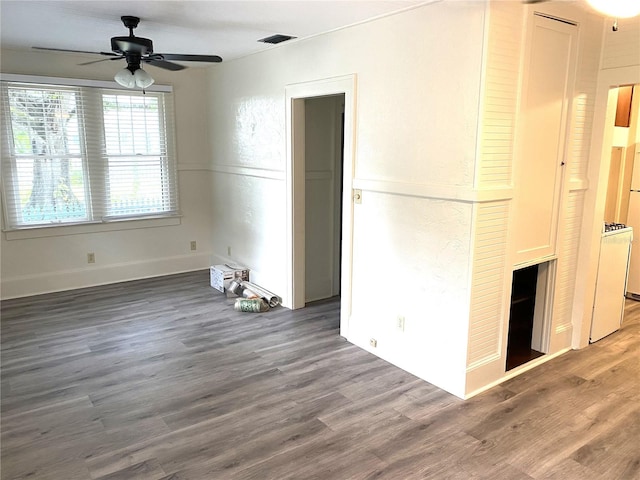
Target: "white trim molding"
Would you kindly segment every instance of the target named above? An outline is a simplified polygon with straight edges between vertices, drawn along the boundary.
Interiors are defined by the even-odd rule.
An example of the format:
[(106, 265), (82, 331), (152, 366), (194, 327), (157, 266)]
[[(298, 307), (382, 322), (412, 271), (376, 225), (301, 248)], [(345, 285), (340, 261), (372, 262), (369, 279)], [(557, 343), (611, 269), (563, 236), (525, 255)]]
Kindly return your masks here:
[[(4, 73), (0, 73), (0, 81), (15, 82), (22, 82), (34, 84), (73, 86), (93, 87), (113, 89), (127, 91), (131, 91), (131, 89), (127, 89), (121, 86), (114, 81), (110, 81), (56, 77), (18, 74)], [(165, 92), (172, 93), (173, 87), (169, 85), (158, 85), (154, 84), (144, 90), (150, 92)]]
[(509, 200), (513, 198), (513, 188), (510, 186), (499, 187), (487, 189), (475, 189), (470, 186), (442, 185), (430, 184), (415, 184), (382, 180), (374, 180), (358, 178), (354, 178), (353, 183), (353, 188), (365, 191), (369, 191), (422, 198), (426, 198), (470, 203), (491, 202)]
[[(353, 239), (353, 216), (352, 185), (355, 168), (356, 138), (356, 112), (357, 78), (355, 74), (285, 85), (286, 138), (286, 167), (285, 178), (286, 182), (287, 248), (286, 253), (287, 287), (282, 304), (289, 308), (299, 308), (304, 306), (304, 201), (302, 210), (295, 208), (300, 195), (304, 193), (305, 176), (304, 161), (304, 137), (300, 138), (304, 130), (303, 99), (322, 96), (344, 94), (345, 99), (344, 114), (343, 174), (341, 274), (341, 311), (340, 315), (341, 335), (346, 337), (348, 333), (349, 319), (351, 315), (351, 294)], [(297, 137), (299, 142), (293, 142)]]
[(234, 175), (246, 176), (285, 181), (286, 172), (281, 170), (275, 170), (256, 167), (216, 164), (211, 167), (212, 172)]

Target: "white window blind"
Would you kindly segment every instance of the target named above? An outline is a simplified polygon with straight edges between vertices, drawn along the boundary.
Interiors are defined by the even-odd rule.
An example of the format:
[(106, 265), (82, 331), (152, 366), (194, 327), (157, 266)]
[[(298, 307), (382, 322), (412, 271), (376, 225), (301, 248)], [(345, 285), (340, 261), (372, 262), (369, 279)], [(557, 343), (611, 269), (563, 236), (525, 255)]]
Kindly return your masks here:
[(173, 115), (171, 94), (163, 92), (137, 92), (91, 87), (31, 84), (16, 82), (2, 82), (0, 93), (3, 107), (2, 158), (3, 187), (6, 225), (9, 229), (90, 222), (101, 222), (174, 215), (178, 213), (178, 200), (175, 158), (173, 154)]

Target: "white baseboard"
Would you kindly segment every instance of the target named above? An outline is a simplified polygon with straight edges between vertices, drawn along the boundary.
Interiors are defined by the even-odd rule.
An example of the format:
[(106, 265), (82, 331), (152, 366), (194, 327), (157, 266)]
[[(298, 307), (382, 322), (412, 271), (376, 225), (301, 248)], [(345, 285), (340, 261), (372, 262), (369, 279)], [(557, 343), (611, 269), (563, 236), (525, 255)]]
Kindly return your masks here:
[(460, 398), (467, 400), (496, 386), (527, 371), (532, 369), (557, 357), (571, 350), (571, 347), (567, 347), (555, 353), (544, 355), (528, 362), (521, 366), (504, 373), (504, 375), (499, 378), (489, 382), (482, 386), (474, 389), (462, 397)]
[(130, 262), (126, 262), (102, 266), (94, 265), (85, 268), (26, 275), (7, 278), (2, 278), (0, 282), (0, 296), (3, 300), (101, 285), (199, 270), (209, 269), (211, 253), (188, 254), (157, 259)]

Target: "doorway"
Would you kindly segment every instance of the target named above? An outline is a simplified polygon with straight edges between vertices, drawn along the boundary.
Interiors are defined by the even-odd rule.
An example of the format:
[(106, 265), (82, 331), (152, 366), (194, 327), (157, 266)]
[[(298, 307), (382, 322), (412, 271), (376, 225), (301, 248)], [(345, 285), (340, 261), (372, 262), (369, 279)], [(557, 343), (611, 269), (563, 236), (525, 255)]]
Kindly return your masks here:
[(605, 203), (604, 221), (608, 223), (618, 223), (625, 224), (629, 221), (633, 223), (637, 232), (640, 225), (633, 215), (629, 216), (629, 211), (637, 211), (640, 201), (635, 194), (640, 190), (640, 165), (637, 169), (633, 168), (640, 157), (640, 85), (625, 85), (612, 89), (617, 91), (617, 102), (610, 101), (607, 108), (615, 111), (615, 121), (613, 125), (607, 125), (611, 132), (612, 143)]
[(342, 190), (344, 111), (344, 94), (308, 98), (297, 100), (304, 102), (305, 118), (304, 156), (305, 174), (304, 196), (305, 212), (305, 285), (305, 303), (331, 298), (340, 294), (341, 221), (342, 211)]
[[(340, 320), (341, 335), (346, 336), (351, 309), (351, 286), (353, 217), (352, 184), (354, 168), (355, 106), (355, 74), (340, 77), (286, 86), (287, 164), (286, 176), (287, 186), (287, 291), (282, 305), (292, 309), (303, 308), (306, 302), (330, 292), (329, 296), (339, 293), (341, 298)], [(332, 131), (334, 155), (326, 156), (322, 161), (306, 155), (317, 148), (312, 146), (307, 149), (307, 132), (310, 144), (326, 142), (327, 134), (322, 130)], [(317, 237), (321, 237), (327, 251), (318, 257), (331, 264), (318, 266), (314, 254)], [(330, 123), (333, 127), (313, 128), (320, 118), (324, 118), (333, 109), (335, 115)], [(314, 285), (315, 279), (309, 281), (307, 270), (322, 272), (324, 285)], [(327, 168), (330, 162), (328, 157), (333, 157), (331, 174)], [(323, 201), (330, 202), (329, 206), (322, 205)], [(316, 215), (324, 216), (321, 222)], [(307, 121), (312, 124), (307, 130)], [(318, 151), (327, 150), (325, 146)]]
[(518, 269), (513, 272), (506, 360), (506, 372), (546, 354), (548, 350), (549, 336), (549, 316), (550, 280), (553, 274), (554, 262), (543, 262)]
[[(574, 303), (574, 321), (573, 348), (583, 348), (589, 344), (599, 263), (593, 260), (598, 258), (602, 239), (603, 221), (605, 217), (606, 199), (609, 183), (612, 149), (614, 145), (613, 131), (618, 100), (618, 86), (640, 84), (640, 70), (636, 67), (617, 67), (604, 69), (599, 72), (593, 117), (592, 136), (587, 176), (594, 185), (586, 190), (582, 231), (580, 242), (577, 275), (578, 282), (577, 289), (586, 292), (585, 296), (576, 296)], [(638, 251), (634, 240), (632, 251)], [(627, 224), (632, 215), (627, 215)], [(638, 285), (640, 285), (640, 274), (638, 274)], [(633, 268), (629, 270), (633, 277)]]
[[(605, 135), (611, 138), (611, 150), (606, 190), (604, 214), (603, 220), (609, 229), (618, 229), (625, 226), (633, 228), (633, 241), (627, 273), (621, 272), (622, 277), (620, 281), (626, 280), (626, 294), (629, 298), (636, 299), (640, 296), (640, 240), (640, 162), (640, 85), (636, 83), (610, 89), (607, 107), (607, 122)], [(597, 282), (605, 281), (607, 275), (598, 268)]]

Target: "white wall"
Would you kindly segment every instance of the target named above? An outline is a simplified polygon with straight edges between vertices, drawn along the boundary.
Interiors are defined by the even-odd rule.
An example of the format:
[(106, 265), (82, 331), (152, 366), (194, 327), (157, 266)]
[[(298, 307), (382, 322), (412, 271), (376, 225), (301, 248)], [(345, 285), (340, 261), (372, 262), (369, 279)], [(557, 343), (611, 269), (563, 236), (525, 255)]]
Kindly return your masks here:
[[(181, 217), (180, 221), (142, 221), (104, 227), (60, 227), (46, 230), (46, 237), (28, 238), (31, 234), (3, 234), (1, 238), (1, 282), (2, 298), (9, 298), (205, 268), (210, 264), (212, 218), (210, 193), (209, 146), (206, 139), (208, 128), (207, 102), (202, 99), (207, 94), (205, 70), (193, 68), (178, 72), (167, 72), (151, 67), (147, 68), (159, 84), (173, 84), (176, 119), (176, 147), (178, 161)], [(76, 64), (96, 58), (87, 55), (2, 50), (1, 73), (26, 74), (104, 80), (111, 80), (115, 71), (123, 65), (106, 62), (81, 67)], [(87, 264), (87, 252), (95, 252), (96, 264)], [(198, 250), (191, 252), (190, 240), (197, 241)]]
[[(227, 63), (209, 71), (211, 145), (213, 160), (214, 255), (225, 260), (230, 245), (234, 259), (251, 267), (254, 281), (282, 295), (286, 288), (285, 173), (286, 169), (285, 118), (285, 86), (350, 74), (357, 76), (354, 186), (363, 190), (363, 203), (354, 207), (353, 237), (354, 241), (352, 314), (349, 320), (348, 339), (368, 350), (370, 337), (379, 341), (374, 353), (453, 393), (463, 396), (469, 307), (469, 265), (472, 204), (462, 200), (474, 197), (474, 175), (485, 6), (482, 2), (440, 2), (325, 35), (276, 47), (266, 52)], [(406, 317), (404, 334), (395, 328), (398, 314)]]
[[(354, 188), (363, 189), (362, 204), (354, 206), (352, 306), (347, 335), (348, 340), (461, 397), (508, 378), (504, 368), (511, 271), (509, 220), (512, 216), (514, 144), (519, 104), (526, 14), (538, 11), (576, 21), (579, 26), (578, 66), (572, 100), (566, 159), (568, 168), (563, 179), (557, 247), (553, 254), (557, 261), (549, 351), (547, 359), (570, 348), (575, 316), (572, 308), (584, 295), (575, 295), (579, 243), (584, 205), (603, 20), (574, 4), (543, 3), (526, 9), (519, 3), (497, 1), (487, 6), (480, 2), (442, 2), (341, 31), (287, 45), (228, 64), (210, 72), (214, 176), (214, 206), (219, 226), (214, 233), (214, 243), (223, 246), (236, 230), (240, 260), (250, 266), (258, 282), (279, 293), (286, 288), (285, 218), (285, 170), (286, 164), (284, 88), (288, 85), (348, 74), (357, 75)], [(226, 215), (220, 210), (230, 190), (241, 200), (243, 215)], [(396, 330), (397, 316), (405, 316), (405, 332)], [(371, 338), (378, 340), (376, 349), (368, 346)], [(224, 259), (223, 249), (214, 252)]]

